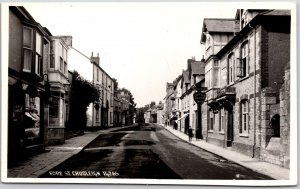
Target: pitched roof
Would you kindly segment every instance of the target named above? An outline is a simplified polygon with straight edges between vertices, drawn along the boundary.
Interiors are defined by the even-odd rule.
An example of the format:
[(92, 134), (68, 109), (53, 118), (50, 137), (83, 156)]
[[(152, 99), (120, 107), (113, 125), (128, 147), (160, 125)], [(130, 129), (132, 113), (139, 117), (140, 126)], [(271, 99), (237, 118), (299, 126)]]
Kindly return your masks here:
[(289, 16), (291, 15), (291, 11), (289, 10), (281, 10), (275, 9), (277, 10), (273, 10), (267, 11), (263, 13), (262, 14), (262, 15), (273, 16)]
[(214, 33), (229, 33), (238, 32), (239, 29), (238, 24), (240, 23), (236, 22), (235, 23), (235, 19), (230, 19), (212, 18), (204, 18), (203, 22), (201, 39), (200, 40), (201, 43), (203, 43), (206, 41), (206, 37), (205, 33), (207, 32)]
[(229, 19), (211, 18), (205, 18), (203, 22), (203, 32), (223, 32), (221, 33), (228, 32), (235, 32), (235, 19)]

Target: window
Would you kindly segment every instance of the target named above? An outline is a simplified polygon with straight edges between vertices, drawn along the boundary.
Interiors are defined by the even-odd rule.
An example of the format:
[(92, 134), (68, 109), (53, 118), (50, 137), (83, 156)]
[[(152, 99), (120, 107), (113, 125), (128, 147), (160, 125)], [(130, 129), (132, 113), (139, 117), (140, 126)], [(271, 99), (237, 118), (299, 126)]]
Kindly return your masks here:
[(54, 51), (54, 47), (52, 41), (50, 44), (51, 53), (50, 51), (50, 68), (55, 68), (55, 62)]
[(23, 63), (23, 71), (27, 72), (31, 72), (32, 57), (33, 43), (33, 30), (31, 28), (25, 27), (23, 29)]
[(99, 81), (99, 71), (96, 67), (96, 71), (97, 73), (96, 72), (97, 81)]
[(36, 48), (35, 63), (35, 72), (37, 75), (41, 75), (42, 73), (42, 44), (43, 46), (42, 38), (40, 34), (36, 33)]
[(226, 122), (225, 117), (225, 111), (223, 107), (219, 112), (220, 118), (219, 130), (220, 132), (224, 132), (224, 128), (226, 123), (225, 120)]
[(64, 60), (64, 74), (67, 74), (67, 64)]
[(235, 58), (234, 54), (230, 54), (228, 60), (228, 80), (229, 84), (234, 82), (234, 77), (235, 69), (234, 71), (235, 67)]
[(248, 109), (249, 104), (247, 100), (243, 100), (241, 103), (241, 118), (240, 133), (246, 133), (244, 134), (248, 133), (249, 115), (248, 117), (249, 114)]
[(214, 74), (213, 72), (213, 77), (211, 77), (213, 81), (212, 80), (213, 84), (213, 87), (219, 87), (219, 60), (214, 60), (214, 66), (213, 64), (214, 68), (213, 70)]
[(249, 58), (248, 53), (249, 50), (248, 43), (246, 42), (242, 45), (241, 50), (241, 58), (239, 62), (239, 65), (237, 67), (237, 76), (240, 77), (245, 77), (248, 73), (249, 72), (248, 67), (249, 65), (248, 60), (248, 56)]
[(63, 59), (64, 58), (60, 57), (60, 71), (63, 71)]
[(96, 110), (96, 122), (99, 122), (100, 121), (99, 110), (100, 109)]
[(59, 108), (59, 98), (57, 97), (53, 97), (50, 99), (52, 99), (49, 103), (49, 117), (56, 118), (58, 118)]

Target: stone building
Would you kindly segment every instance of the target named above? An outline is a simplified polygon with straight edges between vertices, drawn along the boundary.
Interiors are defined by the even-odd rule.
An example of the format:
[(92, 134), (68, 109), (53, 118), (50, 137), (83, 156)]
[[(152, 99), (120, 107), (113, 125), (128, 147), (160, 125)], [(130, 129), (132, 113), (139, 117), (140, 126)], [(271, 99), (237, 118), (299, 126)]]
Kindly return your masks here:
[(87, 126), (90, 130), (91, 128), (92, 127), (104, 127), (113, 126), (113, 121), (114, 121), (113, 117), (114, 111), (114, 81), (100, 66), (100, 59), (99, 55), (95, 56), (93, 56), (93, 52), (90, 60), (93, 66), (93, 83), (101, 92), (99, 101), (94, 103), (92, 109), (92, 119), (91, 124)]
[(69, 90), (70, 84), (68, 80), (68, 51), (72, 44), (72, 36), (51, 36), (50, 62), (48, 66), (47, 65), (48, 71), (48, 80), (50, 87), (49, 112), (48, 142), (50, 144), (57, 144), (64, 143), (65, 137), (64, 137), (66, 118), (66, 110), (69, 104), (68, 99), (65, 98), (66, 94)]
[[(208, 118), (204, 122), (207, 132), (206, 141), (232, 150), (237, 151), (252, 157), (256, 157), (275, 164), (288, 167), (289, 157), (289, 152), (285, 149), (289, 148), (289, 132), (289, 124), (286, 120), (287, 114), (283, 106), (286, 102), (286, 96), (283, 91), (288, 92), (287, 88), (280, 93), (282, 86), (285, 67), (289, 64), (290, 58), (290, 11), (286, 10), (247, 10), (237, 10), (236, 16), (231, 25), (231, 34), (229, 25), (225, 24), (226, 32), (222, 34), (222, 25), (218, 25), (219, 21), (209, 23), (218, 27), (219, 32), (218, 36), (210, 33), (205, 19), (203, 25), (207, 30), (204, 29), (201, 39), (201, 43), (208, 44), (207, 40), (216, 41), (219, 43), (212, 43), (210, 47), (206, 48), (207, 52), (205, 64), (205, 81), (207, 89), (206, 93), (207, 97), (206, 102), (208, 111), (202, 116)], [(214, 45), (220, 44), (220, 39), (228, 40), (228, 42), (222, 43), (222, 47), (216, 51), (209, 50), (216, 47)]]
[(49, 88), (47, 82), (47, 70), (50, 59), (50, 53), (51, 33), (37, 22), (33, 18), (24, 7), (9, 6), (9, 27), (8, 82), (8, 163), (9, 165), (23, 158), (25, 153), (34, 149), (43, 149), (47, 144), (48, 114), (48, 106)]
[(165, 116), (165, 123), (166, 125), (170, 125), (170, 120), (175, 114), (174, 115), (172, 109), (173, 109), (175, 104), (174, 101), (175, 100), (174, 93), (174, 88), (175, 84), (173, 83), (168, 83), (167, 81), (166, 88), (166, 97), (164, 98), (165, 102), (164, 108)]

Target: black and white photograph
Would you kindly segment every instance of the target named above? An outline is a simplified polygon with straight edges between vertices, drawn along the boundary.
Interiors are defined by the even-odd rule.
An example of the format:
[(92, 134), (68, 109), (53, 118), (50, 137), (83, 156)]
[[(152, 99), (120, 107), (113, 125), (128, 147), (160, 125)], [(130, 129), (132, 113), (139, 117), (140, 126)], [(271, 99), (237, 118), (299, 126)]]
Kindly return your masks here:
[(1, 3), (1, 181), (7, 183), (79, 183), (177, 185), (289, 186), (298, 184), (297, 159), (297, 114), (296, 3), (279, 1), (261, 3), (239, 2), (207, 2), (201, 1), (175, 2), (153, 1), (139, 2), (131, 1), (125, 2), (101, 2)]

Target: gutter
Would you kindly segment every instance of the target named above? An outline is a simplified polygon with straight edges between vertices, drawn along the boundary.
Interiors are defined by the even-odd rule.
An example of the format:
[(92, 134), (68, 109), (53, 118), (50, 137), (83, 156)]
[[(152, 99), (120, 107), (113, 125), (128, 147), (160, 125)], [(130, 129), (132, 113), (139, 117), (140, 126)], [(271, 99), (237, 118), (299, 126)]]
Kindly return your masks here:
[[(256, 157), (255, 156), (256, 139), (256, 26), (254, 29), (254, 137), (253, 135), (254, 139), (254, 143), (252, 149), (252, 158)], [(250, 23), (249, 26), (250, 27), (251, 27)]]

